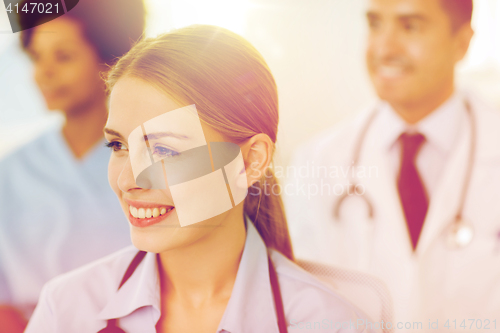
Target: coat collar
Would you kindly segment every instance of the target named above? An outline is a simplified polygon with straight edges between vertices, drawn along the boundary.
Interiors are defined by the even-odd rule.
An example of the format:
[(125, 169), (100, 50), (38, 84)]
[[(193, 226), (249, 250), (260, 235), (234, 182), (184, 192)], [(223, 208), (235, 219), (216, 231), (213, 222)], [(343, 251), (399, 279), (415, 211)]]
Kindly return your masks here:
[[(500, 157), (500, 145), (496, 144), (500, 141), (500, 132), (497, 125), (500, 120), (500, 116), (497, 109), (485, 102), (475, 94), (466, 90), (457, 90), (452, 97), (432, 113), (417, 124), (414, 129), (425, 135), (427, 140), (435, 145), (444, 153), (451, 154), (463, 133), (463, 127), (469, 128), (470, 121), (465, 112), (465, 101), (469, 104), (475, 118), (477, 129), (477, 145), (476, 158), (481, 159), (495, 159)], [(368, 142), (372, 148), (390, 149), (403, 131), (408, 130), (406, 123), (396, 115), (387, 102), (379, 100), (358, 117), (358, 128), (362, 125), (373, 111), (378, 108), (381, 112), (374, 120), (373, 127), (383, 128), (378, 133), (377, 145), (375, 146)]]
[[(223, 316), (220, 322), (217, 332), (225, 332), (235, 333), (245, 332), (257, 323), (265, 332), (278, 330), (272, 291), (270, 282), (266, 246), (252, 222), (247, 218), (247, 232), (245, 244), (232, 293)], [(125, 284), (111, 296), (107, 304), (98, 315), (98, 319), (105, 320), (125, 317), (141, 307), (150, 306), (154, 308), (157, 315), (155, 322), (160, 318), (160, 286), (157, 262), (155, 253), (148, 253)], [(120, 272), (119, 281), (125, 272)]]
[(255, 325), (259, 325), (261, 332), (277, 332), (278, 328), (271, 285), (270, 283), (268, 263), (268, 254), (267, 249), (263, 241), (253, 223), (247, 217), (247, 236), (245, 245), (232, 293), (225, 312), (219, 325), (217, 332), (224, 330), (232, 333), (247, 332), (254, 329)]
[(455, 92), (450, 98), (430, 114), (416, 124), (412, 125), (406, 123), (387, 102), (381, 102), (381, 112), (378, 116), (375, 121), (374, 127), (379, 127), (380, 138), (380, 142), (383, 148), (388, 151), (396, 144), (400, 135), (404, 132), (418, 132), (424, 135), (426, 139), (426, 143), (435, 146), (438, 150), (447, 155), (451, 151), (458, 136), (460, 128), (465, 116), (465, 105), (464, 98), (461, 93)]
[[(138, 309), (145, 306), (152, 306), (157, 310), (159, 319), (160, 309), (160, 285), (156, 257), (155, 253), (148, 252), (145, 257), (125, 284), (111, 296), (108, 302), (101, 312), (97, 316), (98, 319), (106, 320), (116, 318), (123, 318)], [(120, 281), (125, 271), (119, 273), (120, 275), (117, 281)]]

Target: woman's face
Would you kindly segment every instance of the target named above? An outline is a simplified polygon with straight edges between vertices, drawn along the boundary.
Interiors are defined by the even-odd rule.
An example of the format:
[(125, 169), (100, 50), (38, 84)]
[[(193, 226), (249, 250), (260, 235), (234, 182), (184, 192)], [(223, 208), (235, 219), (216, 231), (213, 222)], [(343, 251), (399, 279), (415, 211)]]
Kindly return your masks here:
[(105, 69), (96, 50), (84, 37), (82, 26), (76, 21), (64, 16), (38, 26), (34, 30), (28, 49), (30, 55), (33, 61), (35, 71), (34, 74), (35, 80), (45, 99), (48, 109), (53, 110), (60, 110), (68, 114), (81, 112), (97, 102), (105, 103), (105, 87), (99, 73)]
[[(130, 133), (137, 128), (144, 128), (144, 124), (149, 120), (182, 107), (166, 95), (144, 81), (128, 77), (122, 77), (115, 85), (111, 92), (109, 114), (105, 130), (105, 136), (112, 150), (109, 163), (108, 174), (110, 184), (119, 199), (122, 208), (129, 221), (132, 240), (135, 246), (142, 250), (158, 253), (195, 242), (219, 226), (230, 211), (190, 226), (181, 227), (170, 189), (144, 189), (137, 185), (133, 174), (130, 157), (137, 158), (129, 150), (130, 144), (128, 140)], [(150, 135), (148, 142), (154, 158), (167, 156), (183, 150), (188, 144), (191, 137), (180, 129), (176, 135), (164, 137), (156, 142)], [(207, 125), (201, 123), (206, 142), (218, 142), (225, 141), (222, 135)], [(167, 129), (172, 133), (177, 129)]]

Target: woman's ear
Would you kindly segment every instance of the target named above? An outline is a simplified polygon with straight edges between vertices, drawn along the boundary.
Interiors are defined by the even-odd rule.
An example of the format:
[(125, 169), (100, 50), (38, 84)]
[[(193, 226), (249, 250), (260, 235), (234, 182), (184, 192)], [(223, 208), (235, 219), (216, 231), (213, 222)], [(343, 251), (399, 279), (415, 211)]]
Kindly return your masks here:
[(259, 180), (265, 175), (265, 172), (272, 160), (273, 149), (274, 145), (269, 136), (263, 133), (260, 133), (247, 140), (244, 144), (240, 146), (245, 164), (248, 186), (252, 185)]

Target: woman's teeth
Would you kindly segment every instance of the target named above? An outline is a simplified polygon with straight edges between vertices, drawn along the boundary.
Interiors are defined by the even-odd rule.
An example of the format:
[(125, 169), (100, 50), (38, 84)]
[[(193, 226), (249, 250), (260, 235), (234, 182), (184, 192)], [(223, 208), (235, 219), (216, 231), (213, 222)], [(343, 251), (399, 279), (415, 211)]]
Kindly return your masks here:
[(135, 218), (143, 219), (144, 218), (159, 217), (157, 216), (163, 215), (167, 213), (173, 209), (175, 207), (171, 207), (168, 209), (164, 207), (160, 208), (152, 208), (154, 209), (148, 208), (146, 209), (142, 208), (138, 208), (131, 206), (129, 206), (129, 210), (131, 215)]

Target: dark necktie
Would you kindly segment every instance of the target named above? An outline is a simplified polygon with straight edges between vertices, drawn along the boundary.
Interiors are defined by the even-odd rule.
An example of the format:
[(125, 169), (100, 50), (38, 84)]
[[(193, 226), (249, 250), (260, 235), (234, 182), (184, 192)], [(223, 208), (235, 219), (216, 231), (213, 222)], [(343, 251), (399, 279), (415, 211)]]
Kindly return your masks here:
[(398, 190), (413, 248), (415, 250), (423, 225), (428, 208), (428, 198), (423, 184), (415, 164), (416, 156), (425, 139), (423, 135), (419, 133), (411, 134), (407, 133), (403, 133), (400, 137), (401, 148), (402, 154), (400, 171), (398, 177)]

